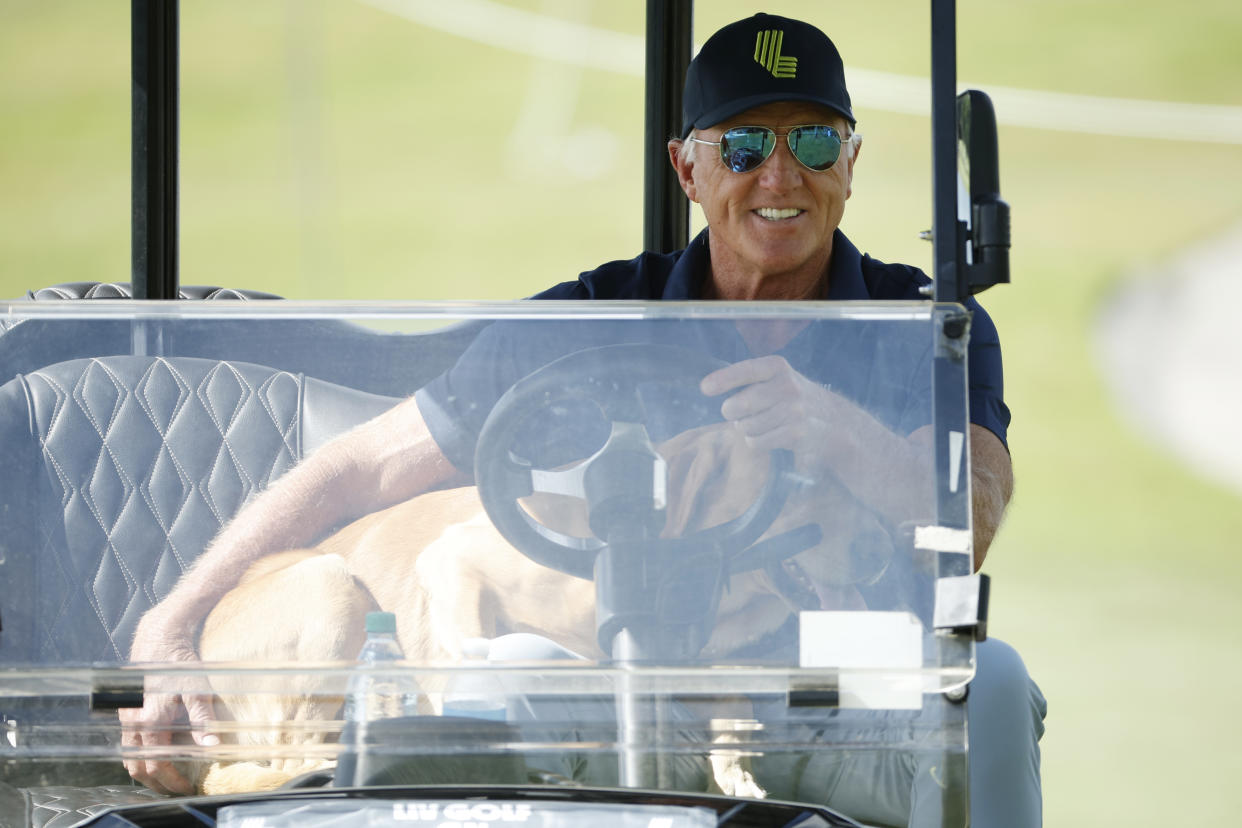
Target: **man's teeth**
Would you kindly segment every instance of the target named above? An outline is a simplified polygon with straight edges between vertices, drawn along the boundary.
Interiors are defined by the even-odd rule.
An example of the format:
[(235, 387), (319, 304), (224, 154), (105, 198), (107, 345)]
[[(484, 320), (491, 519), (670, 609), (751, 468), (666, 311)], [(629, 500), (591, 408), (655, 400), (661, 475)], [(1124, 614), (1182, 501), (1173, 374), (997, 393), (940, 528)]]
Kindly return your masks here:
[(765, 208), (758, 208), (755, 212), (761, 217), (768, 220), (778, 220), (795, 217), (803, 211), (797, 208)]

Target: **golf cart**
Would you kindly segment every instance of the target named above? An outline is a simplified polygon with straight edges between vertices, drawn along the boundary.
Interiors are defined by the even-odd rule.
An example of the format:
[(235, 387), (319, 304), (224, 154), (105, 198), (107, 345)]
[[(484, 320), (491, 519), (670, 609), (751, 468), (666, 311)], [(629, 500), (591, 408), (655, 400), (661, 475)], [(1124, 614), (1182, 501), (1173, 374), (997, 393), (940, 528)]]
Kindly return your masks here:
[[(0, 306), (0, 570), (0, 825), (195, 825), (462, 824), (777, 825), (968, 825), (965, 697), (974, 669), (974, 642), (985, 634), (986, 580), (973, 574), (965, 351), (971, 320), (961, 301), (1003, 276), (1008, 221), (995, 187), (995, 128), (983, 95), (954, 95), (952, 2), (933, 2), (936, 281), (926, 301), (898, 303), (507, 302), (326, 304), (179, 286), (176, 260), (176, 88), (176, 3), (135, 0), (135, 275), (132, 287), (73, 284)], [(495, 624), (494, 634), (553, 628), (590, 648), (578, 658), (501, 659), (417, 658), (364, 667), (352, 661), (239, 660), (150, 665), (127, 660), (134, 628), (253, 494), (338, 434), (383, 412), (458, 365), (469, 385), (489, 362), (458, 358), (476, 352), (509, 354), (522, 377), (476, 417), (479, 440), (454, 462), (473, 469), (488, 525), (564, 590), (523, 596), (546, 617)], [(830, 376), (830, 388), (894, 434), (932, 426), (932, 447), (916, 457), (896, 452), (846, 476), (808, 465), (787, 451), (748, 453), (749, 475), (700, 457), (741, 452), (699, 383), (707, 374), (752, 355), (751, 341), (776, 340), (794, 367), (845, 349), (855, 356)], [(648, 10), (647, 249), (666, 252), (686, 244), (686, 205), (664, 162), (690, 46), (690, 3), (650, 2)], [(212, 796), (166, 797), (128, 783), (122, 759), (164, 759), (187, 763), (259, 763), (307, 768), (276, 790)], [(192, 692), (207, 686), (218, 696), (220, 745), (198, 745), (184, 722), (169, 746), (123, 747), (117, 710), (142, 706), (144, 694)], [(386, 717), (247, 718), (236, 699), (310, 698), (335, 711), (355, 697), (359, 676), (405, 686), (403, 705)], [(467, 715), (447, 702), (464, 687), (502, 712), (499, 719)], [(921, 485), (882, 511), (859, 495), (913, 480)], [(513, 567), (508, 545), (495, 559), (497, 572)], [(960, 145), (968, 184), (958, 196)], [(741, 774), (764, 790), (727, 783)], [(461, 585), (427, 582), (432, 595)]]

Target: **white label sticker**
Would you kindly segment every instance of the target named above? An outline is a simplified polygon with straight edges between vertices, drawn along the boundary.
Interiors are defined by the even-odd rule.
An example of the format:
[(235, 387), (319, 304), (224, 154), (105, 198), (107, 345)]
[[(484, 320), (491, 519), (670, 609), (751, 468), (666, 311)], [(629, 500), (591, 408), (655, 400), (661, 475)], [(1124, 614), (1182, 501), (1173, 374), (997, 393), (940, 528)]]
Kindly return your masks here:
[(922, 701), (921, 679), (923, 628), (919, 620), (909, 612), (873, 612), (807, 611), (800, 614), (800, 666), (807, 668), (835, 667), (840, 669), (838, 689), (840, 707), (875, 709), (920, 709)]
[(950, 491), (956, 493), (959, 489), (965, 439), (964, 433), (955, 431), (949, 431)]

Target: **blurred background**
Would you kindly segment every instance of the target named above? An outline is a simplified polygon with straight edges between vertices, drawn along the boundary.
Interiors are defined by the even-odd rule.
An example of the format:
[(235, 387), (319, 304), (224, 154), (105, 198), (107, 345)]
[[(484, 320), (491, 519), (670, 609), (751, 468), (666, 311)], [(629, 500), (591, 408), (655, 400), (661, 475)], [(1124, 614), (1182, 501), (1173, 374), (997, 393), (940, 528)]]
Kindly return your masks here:
[[(1018, 647), (1050, 701), (1043, 760), (1047, 825), (1236, 825), (1242, 734), (1235, 702), (1242, 663), (1242, 349), (1231, 301), (1242, 285), (1242, 10), (1236, 0), (1201, 0), (1191, 5), (1139, 0), (1031, 0), (1018, 4), (958, 2), (958, 78), (993, 95), (1001, 123), (1001, 189), (1013, 212), (1012, 283), (982, 296), (1004, 340), (1017, 494), (985, 568), (994, 576), (991, 633)], [(268, 0), (183, 0), (181, 7), (181, 282), (262, 289), (293, 298), (473, 299), (523, 297), (608, 260), (636, 256), (642, 242), (642, 3), (577, 0)], [(0, 0), (0, 298), (60, 282), (129, 280), (130, 120), (129, 3), (124, 0)], [(699, 0), (695, 40), (757, 9), (800, 17), (826, 30), (842, 51), (864, 142), (843, 229), (863, 251), (930, 269), (932, 247), (916, 235), (930, 226), (929, 3), (895, 0), (848, 4)]]

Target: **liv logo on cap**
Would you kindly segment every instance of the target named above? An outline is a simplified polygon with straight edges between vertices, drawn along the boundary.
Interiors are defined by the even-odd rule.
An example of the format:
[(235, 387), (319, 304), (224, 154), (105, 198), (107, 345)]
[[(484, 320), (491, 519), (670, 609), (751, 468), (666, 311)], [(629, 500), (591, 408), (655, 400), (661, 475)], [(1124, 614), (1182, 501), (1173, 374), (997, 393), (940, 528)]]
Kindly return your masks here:
[(687, 68), (682, 105), (682, 140), (694, 130), (712, 127), (747, 110), (771, 103), (794, 101), (821, 105), (844, 117), (852, 128), (855, 123), (846, 89), (842, 59), (830, 39), (816, 27), (800, 21), (775, 15), (759, 14), (728, 25), (709, 37)]
[(781, 51), (784, 35), (783, 30), (763, 30), (756, 33), (754, 60), (765, 67), (775, 78), (796, 78), (797, 62), (797, 57), (791, 56), (782, 56)]

